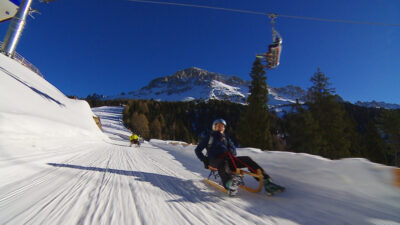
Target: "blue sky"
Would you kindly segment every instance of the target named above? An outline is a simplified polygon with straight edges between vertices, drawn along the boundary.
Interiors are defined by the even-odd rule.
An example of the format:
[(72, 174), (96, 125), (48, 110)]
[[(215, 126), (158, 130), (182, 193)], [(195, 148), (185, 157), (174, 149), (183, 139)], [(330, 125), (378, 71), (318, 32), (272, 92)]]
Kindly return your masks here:
[[(66, 94), (84, 97), (95, 92), (101, 94), (112, 95), (139, 89), (155, 78), (170, 75), (179, 70), (195, 66), (209, 71), (238, 76), (250, 81), (249, 73), (256, 54), (265, 52), (271, 41), (271, 28), (269, 19), (264, 16), (197, 8), (139, 3), (122, 0), (58, 0), (47, 4), (34, 1), (33, 8), (39, 9), (41, 15), (35, 15), (35, 19), (29, 18), (18, 47), (17, 51), (38, 67), (47, 80)], [(319, 67), (329, 78), (338, 95), (351, 102), (374, 100), (400, 104), (400, 26), (380, 26), (314, 21), (277, 17), (276, 28), (283, 36), (283, 48), (280, 67), (267, 73), (269, 86), (279, 87), (291, 84), (307, 89), (311, 86), (310, 78)], [(192, 0), (188, 1), (176, 0), (174, 2), (258, 11), (286, 15), (400, 24), (400, 0), (294, 0), (280, 1), (258, 0), (247, 1), (239, 0)], [(9, 22), (2, 22), (0, 26), (0, 37), (4, 38)]]

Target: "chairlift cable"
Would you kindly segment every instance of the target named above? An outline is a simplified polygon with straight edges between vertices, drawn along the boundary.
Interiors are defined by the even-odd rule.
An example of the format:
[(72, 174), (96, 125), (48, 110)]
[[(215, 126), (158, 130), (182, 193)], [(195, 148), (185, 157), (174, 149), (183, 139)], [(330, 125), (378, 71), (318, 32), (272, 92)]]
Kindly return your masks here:
[(362, 21), (350, 20), (336, 19), (332, 19), (313, 17), (296, 16), (284, 15), (278, 14), (279, 17), (282, 17), (296, 19), (311, 20), (316, 21), (331, 22), (344, 23), (357, 24), (368, 25), (387, 26), (400, 26), (400, 24), (385, 23), (377, 22)]
[(127, 0), (133, 2), (147, 3), (156, 4), (171, 5), (188, 7), (201, 8), (211, 9), (218, 10), (235, 12), (251, 14), (263, 15), (268, 16), (269, 14), (267, 13), (255, 11), (247, 10), (236, 9), (219, 7), (207, 6), (204, 5), (188, 4), (183, 3), (167, 2), (153, 1), (149, 0), (150, 1), (145, 0)]
[(133, 2), (134, 2), (154, 4), (171, 5), (187, 7), (201, 8), (217, 10), (228, 11), (233, 12), (250, 14), (267, 16), (271, 18), (271, 16), (287, 18), (296, 19), (327, 22), (345, 23), (356, 24), (368, 25), (385, 26), (400, 26), (400, 24), (386, 23), (377, 22), (361, 21), (352, 20), (334, 19), (321, 18), (315, 17), (295, 16), (279, 14), (269, 13), (257, 11), (238, 9), (227, 8), (202, 5), (191, 4), (171, 2), (166, 2), (147, 0), (127, 0)]

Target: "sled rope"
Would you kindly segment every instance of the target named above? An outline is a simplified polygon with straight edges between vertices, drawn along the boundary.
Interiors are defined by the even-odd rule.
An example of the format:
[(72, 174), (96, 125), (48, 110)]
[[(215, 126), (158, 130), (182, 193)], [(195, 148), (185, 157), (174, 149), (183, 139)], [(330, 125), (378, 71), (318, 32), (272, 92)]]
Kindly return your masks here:
[(237, 157), (233, 156), (231, 152), (228, 152), (228, 156), (229, 155), (232, 162), (236, 170), (237, 168), (234, 158), (235, 159), (239, 161), (239, 162), (245, 166), (253, 173), (257, 173), (257, 171), (251, 167), (240, 160)]
[(231, 152), (229, 150), (228, 154), (236, 170), (237, 168), (234, 158), (233, 160), (233, 156)]

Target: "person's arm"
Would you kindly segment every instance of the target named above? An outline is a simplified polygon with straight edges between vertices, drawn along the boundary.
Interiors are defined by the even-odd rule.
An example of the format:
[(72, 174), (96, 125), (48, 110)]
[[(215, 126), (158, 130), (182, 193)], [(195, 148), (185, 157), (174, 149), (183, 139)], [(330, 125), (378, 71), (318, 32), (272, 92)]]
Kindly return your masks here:
[(195, 149), (196, 156), (202, 161), (204, 161), (206, 157), (204, 155), (202, 152), (204, 148), (206, 148), (208, 143), (209, 137), (205, 138), (199, 143)]

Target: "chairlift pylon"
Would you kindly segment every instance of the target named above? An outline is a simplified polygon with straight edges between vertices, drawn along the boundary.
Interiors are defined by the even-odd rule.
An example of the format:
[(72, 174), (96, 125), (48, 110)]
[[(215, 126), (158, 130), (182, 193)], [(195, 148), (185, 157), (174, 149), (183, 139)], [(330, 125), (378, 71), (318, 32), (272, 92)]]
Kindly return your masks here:
[[(2, 53), (12, 58), (14, 56), (15, 50), (17, 46), (23, 30), (26, 23), (26, 17), (29, 15), (34, 18), (33, 13), (41, 13), (37, 10), (33, 9), (30, 7), (33, 1), (34, 0), (22, 0), (20, 1), (12, 2), (16, 7), (18, 2), (18, 9), (12, 17), (12, 19), (4, 39), (3, 44), (0, 49), (0, 53)], [(48, 3), (55, 0), (39, 0), (39, 1)], [(5, 2), (11, 2), (10, 0)]]

